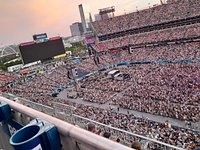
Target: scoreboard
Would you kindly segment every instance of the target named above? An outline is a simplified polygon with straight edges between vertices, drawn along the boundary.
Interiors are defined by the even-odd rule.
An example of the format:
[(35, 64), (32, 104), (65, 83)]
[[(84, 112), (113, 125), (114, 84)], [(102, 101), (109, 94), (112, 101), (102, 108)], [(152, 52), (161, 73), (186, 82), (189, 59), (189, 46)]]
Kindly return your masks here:
[(55, 56), (63, 54), (65, 54), (65, 51), (63, 42), (61, 37), (53, 37), (55, 38), (51, 38), (44, 42), (40, 42), (38, 43), (33, 41), (31, 42), (23, 43), (19, 45), (20, 52), (23, 62), (23, 64), (26, 64), (34, 62), (41, 60), (41, 61), (52, 58)]

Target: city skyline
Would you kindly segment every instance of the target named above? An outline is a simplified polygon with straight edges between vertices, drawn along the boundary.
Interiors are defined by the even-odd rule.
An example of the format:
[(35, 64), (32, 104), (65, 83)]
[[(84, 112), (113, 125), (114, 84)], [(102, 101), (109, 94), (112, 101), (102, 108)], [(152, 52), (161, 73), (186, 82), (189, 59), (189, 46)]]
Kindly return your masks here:
[(139, 0), (104, 0), (100, 1), (84, 0), (75, 1), (71, 0), (57, 0), (59, 1), (51, 0), (18, 0), (17, 2), (13, 0), (0, 0), (0, 8), (2, 13), (0, 15), (0, 22), (1, 26), (0, 31), (0, 47), (7, 45), (14, 44), (18, 44), (22, 42), (31, 41), (33, 34), (43, 33), (47, 33), (48, 37), (55, 36), (70, 36), (70, 30), (69, 26), (75, 22), (80, 22), (80, 16), (79, 12), (78, 5), (82, 3), (88, 5), (92, 14), (93, 19), (94, 18), (94, 14), (98, 13), (98, 9), (112, 6), (116, 6), (116, 11), (115, 15), (118, 15), (135, 11), (137, 5), (137, 9), (141, 9), (146, 8), (155, 4), (159, 4), (161, 0), (147, 0), (143, 1)]

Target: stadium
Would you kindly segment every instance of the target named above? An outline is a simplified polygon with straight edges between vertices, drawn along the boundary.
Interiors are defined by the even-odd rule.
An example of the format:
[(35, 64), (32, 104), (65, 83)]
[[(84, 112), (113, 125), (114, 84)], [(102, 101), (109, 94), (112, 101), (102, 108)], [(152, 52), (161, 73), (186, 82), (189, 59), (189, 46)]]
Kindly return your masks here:
[[(24, 105), (55, 117), (85, 129), (90, 125), (95, 125), (96, 133), (124, 145), (131, 147), (132, 141), (139, 141), (141, 147), (146, 150), (175, 149), (181, 149), (194, 150), (200, 148), (200, 41), (200, 0), (171, 0), (166, 3), (142, 10), (93, 22), (92, 26), (95, 36), (95, 43), (88, 44), (90, 54), (74, 58), (64, 58), (37, 64), (22, 71), (16, 73), (0, 72), (0, 79), (2, 96)], [(31, 60), (22, 58), (28, 63)], [(35, 61), (38, 59), (30, 58)]]

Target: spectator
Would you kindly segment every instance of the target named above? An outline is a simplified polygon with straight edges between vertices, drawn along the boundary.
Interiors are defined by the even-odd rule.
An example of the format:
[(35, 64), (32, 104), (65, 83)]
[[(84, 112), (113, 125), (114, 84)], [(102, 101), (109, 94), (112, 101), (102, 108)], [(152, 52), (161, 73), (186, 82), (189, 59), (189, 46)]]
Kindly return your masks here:
[(96, 128), (94, 124), (90, 123), (88, 125), (88, 131), (93, 132), (91, 133), (96, 133)]
[(142, 150), (141, 147), (140, 143), (138, 142), (140, 141), (133, 141), (131, 147), (132, 148), (136, 150)]
[(103, 133), (103, 137), (108, 138), (109, 139), (111, 135), (111, 133), (106, 131), (106, 132)]

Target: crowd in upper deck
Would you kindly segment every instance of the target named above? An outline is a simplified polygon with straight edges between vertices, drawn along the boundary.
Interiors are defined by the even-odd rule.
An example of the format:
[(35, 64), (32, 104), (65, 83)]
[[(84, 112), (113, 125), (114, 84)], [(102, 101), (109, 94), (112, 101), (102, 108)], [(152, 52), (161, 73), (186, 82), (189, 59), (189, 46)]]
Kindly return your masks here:
[(95, 31), (98, 36), (103, 35), (105, 35), (118, 32), (141, 27), (146, 26), (169, 22), (175, 20), (183, 19), (200, 15), (200, 2), (197, 0), (177, 0), (176, 2), (160, 5), (157, 6), (152, 8), (139, 11), (128, 14), (123, 15), (99, 21), (94, 22), (93, 25)]

